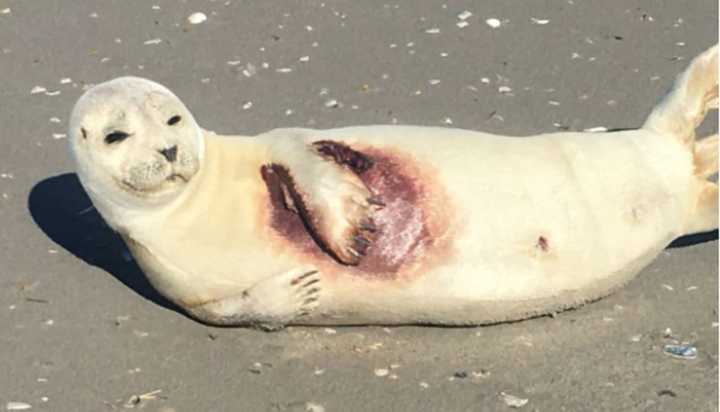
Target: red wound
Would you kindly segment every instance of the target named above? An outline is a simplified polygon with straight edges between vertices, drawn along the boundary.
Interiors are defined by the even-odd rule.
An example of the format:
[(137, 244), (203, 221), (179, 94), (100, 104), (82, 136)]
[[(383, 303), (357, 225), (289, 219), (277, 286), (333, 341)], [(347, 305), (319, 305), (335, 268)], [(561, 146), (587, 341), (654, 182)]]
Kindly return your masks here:
[[(445, 197), (439, 194), (439, 188), (428, 180), (420, 180), (429, 173), (423, 173), (413, 160), (407, 156), (387, 150), (371, 148), (356, 150), (344, 144), (330, 141), (319, 141), (313, 144), (318, 153), (355, 173), (374, 195), (374, 200), (385, 205), (371, 217), (375, 230), (372, 242), (365, 250), (365, 255), (356, 266), (346, 266), (332, 258), (332, 254), (322, 249), (321, 244), (305, 222), (309, 219), (297, 196), (292, 179), (292, 172), (276, 165), (264, 166), (261, 171), (270, 196), (270, 225), (275, 232), (288, 241), (291, 248), (317, 262), (329, 262), (343, 272), (360, 276), (393, 279), (404, 272), (412, 272), (425, 262), (434, 261), (448, 250), (448, 224), (446, 219), (440, 219), (437, 213), (432, 213), (433, 206), (447, 207)], [(295, 213), (288, 207), (286, 198), (288, 191), (299, 213)], [(288, 189), (284, 193), (283, 184)]]

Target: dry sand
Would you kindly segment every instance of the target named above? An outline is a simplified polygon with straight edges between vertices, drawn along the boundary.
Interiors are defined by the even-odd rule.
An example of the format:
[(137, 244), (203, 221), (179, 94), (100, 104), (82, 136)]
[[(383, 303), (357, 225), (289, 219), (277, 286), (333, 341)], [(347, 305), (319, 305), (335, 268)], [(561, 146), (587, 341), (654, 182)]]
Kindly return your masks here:
[[(108, 1), (0, 1), (0, 122), (1, 128), (0, 173), (0, 410), (31, 405), (33, 411), (99, 411), (138, 408), (151, 411), (369, 411), (373, 410), (502, 411), (511, 409), (502, 393), (528, 400), (521, 411), (631, 410), (674, 411), (712, 411), (718, 408), (717, 233), (691, 241), (689, 246), (668, 249), (626, 288), (602, 301), (557, 316), (481, 328), (382, 327), (292, 328), (277, 333), (207, 327), (188, 319), (157, 296), (94, 211), (78, 214), (90, 205), (75, 179), (65, 137), (69, 111), (85, 86), (130, 73), (163, 82), (183, 98), (203, 126), (221, 132), (254, 133), (281, 126), (329, 127), (377, 123), (441, 125), (520, 135), (566, 129), (637, 127), (690, 59), (717, 40), (718, 5), (715, 0), (474, 2), (418, 0), (388, 3), (369, 1)], [(692, 342), (699, 352), (696, 360), (675, 359), (662, 354), (662, 347), (674, 339)], [(193, 25), (186, 18), (199, 11), (208, 19)], [(718, 130), (716, 119), (705, 123), (704, 131)]]

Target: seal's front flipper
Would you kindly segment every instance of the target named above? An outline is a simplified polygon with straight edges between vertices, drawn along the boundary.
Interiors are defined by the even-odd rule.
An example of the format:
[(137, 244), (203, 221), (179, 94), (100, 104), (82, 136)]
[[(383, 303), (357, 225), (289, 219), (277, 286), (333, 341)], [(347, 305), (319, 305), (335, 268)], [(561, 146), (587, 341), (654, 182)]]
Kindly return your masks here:
[(212, 301), (187, 309), (192, 316), (206, 323), (225, 326), (240, 325), (256, 326), (266, 330), (278, 330), (289, 323), (309, 314), (318, 306), (320, 294), (320, 277), (317, 271), (305, 269), (294, 269), (287, 272), (262, 280), (239, 294)]
[(342, 263), (353, 265), (358, 264), (371, 245), (375, 229), (372, 219), (372, 214), (383, 205), (363, 183), (358, 176), (355, 168), (347, 163), (350, 159), (339, 159), (326, 150), (327, 146), (318, 145), (310, 146), (299, 140), (287, 138), (275, 143), (271, 152), (271, 166), (283, 182), (286, 202), (290, 208), (298, 211), (318, 244)]

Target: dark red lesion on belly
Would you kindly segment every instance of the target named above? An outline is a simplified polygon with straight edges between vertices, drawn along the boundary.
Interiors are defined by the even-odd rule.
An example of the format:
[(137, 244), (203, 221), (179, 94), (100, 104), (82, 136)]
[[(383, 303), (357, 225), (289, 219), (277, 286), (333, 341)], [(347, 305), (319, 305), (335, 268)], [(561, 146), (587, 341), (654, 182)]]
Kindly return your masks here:
[(317, 141), (313, 145), (319, 155), (340, 165), (358, 176), (384, 206), (371, 217), (375, 228), (374, 239), (357, 266), (343, 265), (322, 249), (303, 216), (303, 210), (290, 204), (295, 192), (292, 180), (292, 172), (277, 165), (264, 166), (261, 171), (269, 193), (270, 212), (268, 217), (271, 228), (298, 254), (327, 270), (369, 277), (392, 279), (412, 274), (441, 262), (447, 258), (451, 249), (450, 223), (451, 209), (443, 190), (436, 184), (429, 166), (422, 167), (410, 156), (391, 149), (363, 147), (356, 150), (345, 144), (332, 141)]

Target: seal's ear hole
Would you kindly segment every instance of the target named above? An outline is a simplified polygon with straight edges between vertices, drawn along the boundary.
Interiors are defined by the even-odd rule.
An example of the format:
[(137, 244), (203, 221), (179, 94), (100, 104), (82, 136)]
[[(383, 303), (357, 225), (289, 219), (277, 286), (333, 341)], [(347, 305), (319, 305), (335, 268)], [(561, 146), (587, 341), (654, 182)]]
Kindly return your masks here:
[(176, 124), (180, 122), (182, 118), (181, 117), (180, 115), (175, 115), (168, 119), (167, 124), (171, 126)]
[(108, 144), (112, 144), (120, 142), (124, 140), (130, 136), (131, 135), (123, 131), (115, 131), (110, 133), (105, 136), (105, 143)]
[(86, 129), (85, 129), (81, 127), (81, 133), (83, 138), (86, 139), (87, 137), (87, 133)]

